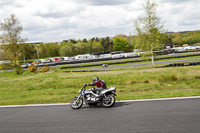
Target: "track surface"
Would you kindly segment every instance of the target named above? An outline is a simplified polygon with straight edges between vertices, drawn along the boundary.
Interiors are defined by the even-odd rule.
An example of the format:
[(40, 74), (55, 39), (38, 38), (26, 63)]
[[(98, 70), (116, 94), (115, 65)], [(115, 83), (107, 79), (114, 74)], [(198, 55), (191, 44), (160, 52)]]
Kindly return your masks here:
[[(87, 70), (85, 71), (89, 70), (93, 70), (106, 69), (108, 69), (121, 68), (128, 67), (141, 66), (148, 65), (152, 65), (152, 63), (139, 63), (139, 64), (125, 65), (113, 66), (109, 67), (111, 66), (105, 67), (96, 68), (86, 69), (80, 69), (83, 70)], [(194, 61), (199, 61), (200, 59), (200, 58), (195, 58), (197, 59), (187, 59), (177, 60), (169, 61), (155, 62), (155, 64), (159, 64), (174, 63), (179, 62)], [(78, 69), (77, 71), (79, 71)]]
[(90, 107), (84, 106), (78, 110), (72, 110), (69, 105), (52, 106), (48, 106), (18, 107), (13, 108), (8, 107), (4, 108), (0, 108), (0, 133), (200, 133), (200, 98), (192, 98), (194, 99), (171, 100), (145, 101), (123, 102), (117, 102), (113, 108), (94, 107)]

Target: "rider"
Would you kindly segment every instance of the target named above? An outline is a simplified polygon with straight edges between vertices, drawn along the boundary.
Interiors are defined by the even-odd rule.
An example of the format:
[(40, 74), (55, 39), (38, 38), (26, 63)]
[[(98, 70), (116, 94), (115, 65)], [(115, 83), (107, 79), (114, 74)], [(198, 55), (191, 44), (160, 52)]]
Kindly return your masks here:
[(93, 93), (94, 92), (99, 92), (104, 89), (107, 89), (106, 82), (104, 80), (100, 80), (98, 77), (94, 77), (93, 79), (93, 83), (88, 83), (83, 85), (86, 86), (95, 86), (95, 85), (98, 87), (92, 88)]

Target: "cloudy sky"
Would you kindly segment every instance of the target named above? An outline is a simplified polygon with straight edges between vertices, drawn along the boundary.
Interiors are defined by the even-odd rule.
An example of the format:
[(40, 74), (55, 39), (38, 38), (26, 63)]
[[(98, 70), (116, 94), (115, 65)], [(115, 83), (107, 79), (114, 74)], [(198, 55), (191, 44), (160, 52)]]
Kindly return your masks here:
[[(93, 37), (105, 37), (109, 36), (112, 37), (118, 34), (122, 34), (129, 35), (134, 33), (134, 23), (137, 18), (144, 12), (143, 6), (146, 0), (0, 0), (0, 17), (1, 23), (4, 18), (8, 18), (13, 12), (20, 21), (23, 28), (22, 38), (27, 38), (30, 42), (38, 42), (36, 41), (49, 42), (60, 41), (72, 38), (77, 39), (81, 39), (85, 38), (89, 39)], [(164, 25), (165, 29), (169, 31), (185, 31), (200, 30), (200, 0), (153, 0), (158, 4), (157, 11), (157, 16), (159, 16)]]

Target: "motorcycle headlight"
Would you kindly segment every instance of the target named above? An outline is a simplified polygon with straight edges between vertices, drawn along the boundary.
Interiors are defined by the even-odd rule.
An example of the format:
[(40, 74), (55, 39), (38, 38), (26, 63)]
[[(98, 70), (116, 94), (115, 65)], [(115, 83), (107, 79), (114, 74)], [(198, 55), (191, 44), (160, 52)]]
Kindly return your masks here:
[(81, 93), (81, 90), (79, 90), (79, 93)]

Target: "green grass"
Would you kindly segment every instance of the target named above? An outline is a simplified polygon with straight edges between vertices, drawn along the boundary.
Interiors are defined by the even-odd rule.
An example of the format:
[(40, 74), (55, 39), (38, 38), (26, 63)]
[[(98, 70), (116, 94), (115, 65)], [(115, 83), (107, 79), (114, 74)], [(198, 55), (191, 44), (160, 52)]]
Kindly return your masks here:
[(32, 104), (45, 103), (63, 103), (70, 102), (74, 96), (78, 95), (78, 90), (82, 87), (84, 83), (92, 82), (93, 77), (97, 76), (106, 81), (108, 87), (113, 86), (117, 87), (117, 100), (139, 99), (152, 98), (174, 97), (191, 96), (195, 96), (200, 95), (200, 66), (181, 67), (165, 68), (153, 68), (150, 66), (141, 66), (139, 67), (135, 67), (116, 69), (104, 71), (96, 72), (87, 72), (65, 73), (58, 71), (43, 73), (34, 74), (27, 71), (22, 75), (18, 76), (13, 72), (6, 72), (0, 73), (0, 105)]

